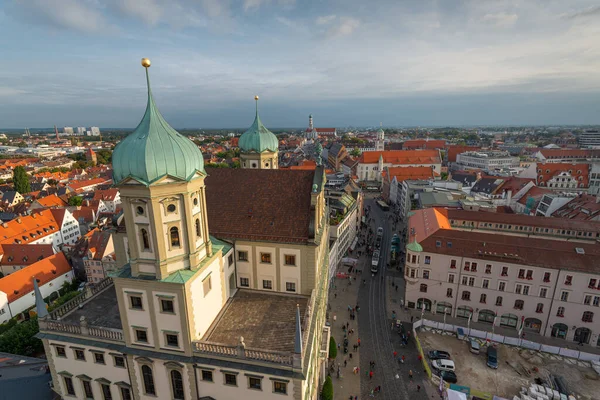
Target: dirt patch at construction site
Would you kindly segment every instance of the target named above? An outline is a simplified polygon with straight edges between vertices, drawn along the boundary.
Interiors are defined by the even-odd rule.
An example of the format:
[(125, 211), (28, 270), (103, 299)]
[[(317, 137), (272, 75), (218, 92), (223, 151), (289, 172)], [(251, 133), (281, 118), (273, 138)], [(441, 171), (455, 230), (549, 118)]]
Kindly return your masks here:
[(418, 334), (425, 353), (431, 350), (441, 350), (448, 351), (455, 362), (458, 385), (465, 386), (484, 392), (510, 399), (519, 394), (521, 387), (528, 387), (536, 377), (546, 381), (549, 374), (562, 376), (570, 391), (576, 393), (582, 399), (600, 399), (600, 378), (588, 363), (538, 352), (501, 345), (497, 345), (499, 369), (492, 369), (486, 366), (486, 349), (484, 341), (479, 355), (471, 353), (467, 341), (458, 340), (456, 336), (446, 335), (421, 330)]

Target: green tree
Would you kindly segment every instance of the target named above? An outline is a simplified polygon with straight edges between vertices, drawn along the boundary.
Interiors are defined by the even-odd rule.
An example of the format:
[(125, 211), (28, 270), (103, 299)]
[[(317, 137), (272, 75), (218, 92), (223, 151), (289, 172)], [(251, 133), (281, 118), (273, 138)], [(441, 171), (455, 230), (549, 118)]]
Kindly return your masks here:
[(334, 398), (333, 391), (333, 387), (332, 380), (330, 376), (327, 376), (326, 380), (323, 386), (321, 394), (321, 399), (324, 400), (333, 400)]
[(350, 152), (350, 156), (351, 155), (355, 157), (359, 157), (361, 155), (361, 151), (357, 148), (353, 148)]
[(80, 196), (73, 196), (69, 198), (68, 203), (71, 206), (81, 206), (83, 201), (83, 198)]
[(441, 179), (443, 180), (447, 180), (448, 178), (448, 173), (446, 172), (442, 172), (441, 175)]
[(330, 337), (329, 348), (329, 358), (331, 359), (335, 359), (337, 355), (337, 345), (335, 340), (333, 336)]
[(14, 354), (26, 356), (33, 356), (42, 353), (44, 350), (43, 345), (41, 340), (34, 337), (39, 331), (37, 316), (28, 321), (18, 324), (0, 336), (0, 352), (4, 352)]
[(14, 169), (13, 174), (13, 178), (14, 190), (21, 194), (25, 194), (31, 191), (30, 185), (29, 178), (23, 166), (19, 166)]

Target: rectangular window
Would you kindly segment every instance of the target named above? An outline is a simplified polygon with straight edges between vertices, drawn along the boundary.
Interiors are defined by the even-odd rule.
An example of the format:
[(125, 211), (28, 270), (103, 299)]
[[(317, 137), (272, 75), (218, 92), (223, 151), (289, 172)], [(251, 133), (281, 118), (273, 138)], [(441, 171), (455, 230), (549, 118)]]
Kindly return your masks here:
[(230, 254), (228, 257), (228, 266), (229, 266), (233, 265), (234, 261), (233, 256), (233, 254)]
[(518, 276), (519, 279), (524, 279), (525, 277), (525, 269), (519, 269)]
[(170, 334), (168, 333), (164, 336), (166, 336), (166, 342), (167, 346), (174, 347), (179, 347), (178, 344), (178, 335), (176, 334)]
[(226, 373), (224, 374), (225, 378), (225, 385), (236, 386), (237, 386), (237, 376), (234, 374)]
[(516, 284), (515, 289), (515, 293), (517, 294), (521, 294), (522, 290), (522, 285), (520, 284)]
[(597, 280), (598, 279), (591, 279), (590, 278), (589, 283), (588, 287), (591, 288), (595, 288)]
[(425, 256), (425, 264), (429, 265), (430, 263), (431, 265), (431, 257), (429, 256)]
[(263, 280), (263, 289), (267, 289), (271, 290), (272, 288), (272, 281), (270, 280)]
[(467, 276), (463, 276), (462, 279), (462, 285), (467, 285), (468, 283), (468, 278)]
[(213, 382), (213, 372), (209, 370), (202, 370), (201, 373), (201, 377), (203, 381)]
[(134, 309), (139, 310), (143, 310), (142, 299), (140, 296), (130, 296), (130, 300), (131, 308)]
[(593, 301), (593, 306), (597, 306), (596, 307), (600, 306), (600, 297), (598, 296), (594, 296)]
[(85, 397), (87, 399), (93, 399), (93, 392), (91, 386), (91, 382), (87, 380), (81, 380), (84, 391)]
[(482, 284), (482, 288), (487, 288), (485, 289), (489, 288), (489, 280), (487, 279), (483, 279)]
[(547, 272), (545, 272), (544, 275), (543, 281), (546, 282), (550, 282), (551, 277), (551, 273)]
[(469, 277), (469, 286), (474, 286), (475, 284), (475, 278), (473, 277)]
[(470, 271), (470, 262), (465, 262), (464, 265), (464, 270), (466, 271)]
[(448, 277), (448, 282), (450, 283), (454, 283), (455, 281), (455, 275), (453, 274), (449, 274)]
[(476, 272), (477, 270), (477, 263), (475, 262), (474, 261), (471, 265), (471, 272)]
[(202, 281), (203, 286), (203, 290), (204, 296), (207, 296), (210, 291), (211, 291), (212, 287), (211, 276), (207, 276), (209, 277), (205, 278), (203, 282)]
[(566, 301), (564, 302), (568, 301), (569, 293), (570, 292), (564, 291), (562, 292), (561, 293), (561, 301)]
[(496, 306), (502, 306), (503, 298), (500, 296), (498, 296), (496, 300)]
[(487, 264), (485, 268), (485, 273), (487, 274), (491, 274), (492, 270), (492, 265), (488, 264)]
[(590, 295), (585, 295), (584, 298), (584, 305), (589, 305), (591, 304), (592, 296)]
[(461, 299), (464, 300), (468, 300), (466, 301), (470, 300), (470, 292), (466, 291), (463, 291), (462, 294)]
[(248, 252), (246, 251), (238, 251), (238, 260), (241, 261), (248, 261)]
[(74, 352), (76, 361), (77, 360), (85, 361), (85, 355), (84, 351), (79, 349), (75, 349)]
[(296, 284), (293, 282), (286, 282), (286, 291), (291, 292), (296, 292)]
[(501, 276), (508, 276), (508, 267), (502, 267)]
[(114, 363), (115, 367), (121, 368), (125, 368), (125, 362), (124, 357), (120, 356), (114, 356)]
[(451, 261), (450, 268), (455, 269), (456, 267), (456, 260), (452, 259)]
[(243, 287), (249, 287), (249, 278), (246, 278), (240, 277), (240, 286)]
[(148, 339), (146, 330), (138, 329), (135, 330), (136, 337), (136, 341), (146, 343), (148, 343)]
[(93, 353), (94, 355), (94, 362), (98, 364), (105, 364), (104, 355), (101, 353)]
[(75, 395), (75, 391), (71, 377), (64, 376), (63, 378), (67, 394), (73, 396)]
[(260, 378), (252, 377), (248, 377), (248, 386), (250, 389), (261, 390), (261, 380)]
[(484, 303), (485, 304), (487, 299), (487, 295), (485, 294), (481, 294), (480, 297), (480, 303)]
[(285, 255), (285, 265), (291, 266), (295, 266), (296, 264), (296, 256), (294, 255)]
[(174, 314), (174, 302), (171, 300), (164, 299), (160, 299), (161, 312), (166, 313)]
[(498, 286), (498, 290), (501, 291), (505, 291), (506, 282), (499, 282)]
[(533, 279), (533, 271), (531, 270), (527, 270), (526, 275), (526, 279), (530, 280)]
[(565, 280), (564, 284), (567, 285), (571, 285), (572, 283), (572, 277), (571, 275), (567, 275), (565, 278)]
[(447, 291), (447, 296), (448, 298), (452, 298), (453, 297), (452, 294), (452, 288), (448, 288)]
[(103, 397), (104, 400), (112, 400), (112, 395), (110, 389), (110, 385), (106, 384), (101, 384), (101, 386)]
[(531, 286), (525, 285), (523, 287), (523, 294), (525, 295), (529, 295), (529, 291), (530, 287)]
[(58, 357), (64, 358), (68, 357), (66, 355), (65, 347), (63, 346), (55, 346), (55, 350), (57, 358)]
[(271, 253), (260, 253), (261, 263), (271, 263)]
[(422, 274), (422, 278), (425, 279), (429, 279), (429, 277), (430, 271), (426, 270), (424, 270)]
[(545, 298), (547, 295), (547, 288), (540, 288), (540, 296), (541, 298)]
[(285, 382), (274, 381), (273, 388), (273, 392), (276, 393), (283, 394), (287, 394), (287, 383)]

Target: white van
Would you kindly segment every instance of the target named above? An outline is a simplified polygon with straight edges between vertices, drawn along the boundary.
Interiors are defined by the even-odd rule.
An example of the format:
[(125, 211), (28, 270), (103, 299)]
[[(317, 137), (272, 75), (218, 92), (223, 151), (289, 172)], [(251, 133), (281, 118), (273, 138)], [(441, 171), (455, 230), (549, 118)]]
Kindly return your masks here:
[(442, 371), (455, 371), (455, 366), (454, 361), (446, 359), (440, 359), (432, 361), (432, 365), (434, 369)]
[(480, 345), (478, 341), (472, 338), (470, 338), (469, 343), (470, 348), (470, 352), (474, 354), (479, 354), (480, 352)]

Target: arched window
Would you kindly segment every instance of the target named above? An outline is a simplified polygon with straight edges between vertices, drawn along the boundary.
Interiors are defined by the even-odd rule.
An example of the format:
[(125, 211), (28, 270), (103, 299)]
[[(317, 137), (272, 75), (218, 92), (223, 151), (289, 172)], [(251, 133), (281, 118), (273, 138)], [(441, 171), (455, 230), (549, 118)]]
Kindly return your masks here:
[(536, 312), (539, 313), (543, 313), (543, 308), (544, 304), (542, 303), (538, 303), (536, 307)]
[(480, 297), (480, 303), (486, 303), (487, 299), (487, 295), (485, 294), (481, 294)]
[(143, 249), (146, 250), (150, 248), (149, 243), (149, 238), (148, 233), (146, 229), (141, 229), (141, 237), (142, 241)]
[(201, 233), (200, 220), (197, 218), (195, 221), (196, 236), (199, 238), (201, 237)]
[(516, 309), (523, 310), (524, 305), (524, 301), (522, 300), (515, 300), (514, 308)]
[(420, 292), (427, 292), (427, 285), (425, 284), (421, 284), (420, 287)]
[(174, 247), (180, 247), (180, 243), (179, 232), (177, 227), (172, 227), (171, 229), (170, 227), (171, 246)]
[(173, 395), (173, 399), (182, 400), (185, 398), (184, 393), (184, 389), (183, 384), (182, 375), (179, 371), (175, 370), (172, 370), (170, 376), (171, 374), (171, 382)]
[(583, 313), (582, 320), (584, 322), (593, 322), (593, 317), (594, 313), (589, 311), (587, 311)]
[(141, 368), (143, 380), (145, 394), (156, 395), (152, 370), (149, 366), (145, 365), (144, 364)]
[(503, 299), (502, 296), (497, 296), (496, 301), (496, 306), (502, 306)]
[(471, 300), (470, 299), (470, 292), (468, 291), (463, 291), (462, 294), (461, 299), (467, 301)]

